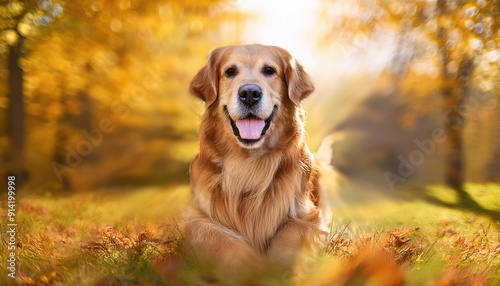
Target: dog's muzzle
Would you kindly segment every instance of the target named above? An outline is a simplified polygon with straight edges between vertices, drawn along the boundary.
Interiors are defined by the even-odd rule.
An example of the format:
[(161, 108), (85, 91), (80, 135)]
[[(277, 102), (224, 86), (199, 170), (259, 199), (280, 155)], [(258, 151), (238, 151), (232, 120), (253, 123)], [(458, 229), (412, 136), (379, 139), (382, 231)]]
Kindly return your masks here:
[(232, 119), (226, 106), (224, 108), (226, 115), (230, 121), (233, 132), (240, 142), (250, 145), (257, 142), (261, 140), (266, 133), (270, 126), (272, 120), (277, 110), (277, 106), (274, 106), (273, 110), (270, 116), (266, 119), (261, 119), (251, 113), (244, 117), (236, 121)]

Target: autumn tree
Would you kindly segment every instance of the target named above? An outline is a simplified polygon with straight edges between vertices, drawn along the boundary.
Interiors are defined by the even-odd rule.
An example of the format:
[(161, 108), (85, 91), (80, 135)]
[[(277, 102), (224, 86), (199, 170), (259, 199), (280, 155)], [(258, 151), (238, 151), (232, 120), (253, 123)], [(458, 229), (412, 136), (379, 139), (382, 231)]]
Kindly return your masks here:
[[(186, 1), (139, 1), (135, 0), (97, 1), (63, 1), (60, 5), (52, 1), (19, 2), (17, 17), (25, 12), (30, 33), (21, 47), (20, 62), (23, 101), (22, 110), (15, 113), (24, 119), (24, 114), (32, 123), (21, 135), (28, 134), (27, 167), (33, 170), (33, 181), (44, 183), (50, 181), (52, 186), (60, 184), (67, 188), (111, 180), (113, 176), (119, 180), (138, 179), (148, 182), (168, 178), (177, 179), (186, 173), (189, 158), (196, 149), (196, 131), (199, 107), (188, 93), (189, 80), (203, 63), (208, 52), (214, 47), (229, 42), (230, 33), (220, 32), (221, 24), (238, 20), (236, 13), (228, 12), (227, 0)], [(83, 151), (77, 160), (70, 162), (78, 148), (85, 145), (92, 130), (98, 129), (101, 120), (110, 120), (115, 128), (113, 132), (93, 142), (89, 152)], [(56, 6), (61, 14), (47, 14), (44, 9), (52, 13)], [(9, 1), (2, 12), (8, 13)], [(4, 15), (7, 20), (15, 16)], [(126, 173), (133, 172), (133, 177)]]
[[(463, 201), (470, 201), (470, 196), (463, 190), (465, 164), (464, 159), (463, 128), (466, 117), (467, 105), (472, 105), (471, 101), (478, 100), (471, 96), (471, 91), (475, 89), (486, 93), (492, 90), (498, 77), (498, 66), (500, 42), (500, 3), (495, 0), (441, 0), (427, 1), (419, 0), (401, 1), (379, 0), (359, 0), (348, 3), (336, 1), (328, 1), (326, 13), (331, 22), (331, 29), (327, 34), (328, 38), (358, 39), (384, 36), (396, 39), (397, 45), (393, 62), (393, 71), (400, 77), (404, 75), (408, 67), (418, 61), (425, 64), (429, 71), (436, 70), (438, 76), (447, 136), (445, 153), (446, 163), (445, 177), (447, 184), (455, 189)], [(340, 16), (338, 10), (343, 12)]]
[(45, 27), (62, 15), (63, 9), (60, 3), (54, 2), (50, 0), (32, 1), (33, 0), (21, 1), (12, 0), (10, 1), (2, 1), (0, 8), (0, 30), (3, 36), (0, 40), (0, 46), (8, 46), (7, 51), (7, 66), (9, 73), (9, 78), (8, 82), (10, 95), (9, 99), (8, 126), (11, 147), (7, 172), (18, 175), (18, 182), (22, 182), (23, 178), (26, 174), (26, 169), (24, 159), (25, 137), (25, 117), (24, 104), (23, 69), (20, 62), (27, 49), (25, 43), (27, 39), (34, 40), (41, 32), (38, 28)]

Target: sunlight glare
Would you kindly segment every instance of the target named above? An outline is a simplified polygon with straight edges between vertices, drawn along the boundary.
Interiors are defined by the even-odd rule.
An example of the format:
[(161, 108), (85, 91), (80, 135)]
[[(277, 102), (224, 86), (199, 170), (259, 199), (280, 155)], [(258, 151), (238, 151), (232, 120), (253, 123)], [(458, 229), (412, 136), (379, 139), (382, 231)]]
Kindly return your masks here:
[(263, 0), (251, 1), (237, 0), (236, 5), (242, 11), (250, 14), (250, 18), (247, 22), (242, 37), (243, 42), (248, 43), (259, 43), (280, 46), (286, 49), (307, 66), (312, 64), (315, 58), (314, 52), (316, 49), (316, 44), (314, 32), (314, 26), (316, 19), (319, 2), (318, 0), (305, 1), (295, 0), (285, 0), (267, 1)]

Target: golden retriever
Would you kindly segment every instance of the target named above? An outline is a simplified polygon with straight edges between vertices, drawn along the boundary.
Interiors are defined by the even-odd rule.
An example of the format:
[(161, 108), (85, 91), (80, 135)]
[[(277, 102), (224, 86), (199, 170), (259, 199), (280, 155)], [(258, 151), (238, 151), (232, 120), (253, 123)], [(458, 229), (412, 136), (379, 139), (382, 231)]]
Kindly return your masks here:
[(200, 69), (190, 84), (190, 92), (205, 102), (206, 108), (200, 127), (200, 151), (190, 165), (190, 179), (192, 190), (192, 198), (183, 216), (183, 232), (187, 246), (196, 256), (212, 261), (223, 268), (238, 269), (265, 261), (276, 262), (286, 266), (293, 266), (300, 251), (305, 249), (314, 250), (319, 249), (325, 241), (328, 231), (328, 206), (319, 185), (319, 176), (314, 159), (305, 142), (304, 115), (300, 102), (315, 89), (310, 78), (299, 63), (285, 50), (279, 47), (254, 44), (215, 48), (210, 54), (206, 66)]

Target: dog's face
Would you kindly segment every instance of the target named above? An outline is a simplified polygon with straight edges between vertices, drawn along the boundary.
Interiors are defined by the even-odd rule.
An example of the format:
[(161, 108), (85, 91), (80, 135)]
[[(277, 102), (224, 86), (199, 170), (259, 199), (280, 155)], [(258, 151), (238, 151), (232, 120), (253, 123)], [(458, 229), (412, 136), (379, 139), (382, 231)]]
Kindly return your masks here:
[(217, 48), (210, 53), (207, 65), (198, 71), (191, 83), (190, 90), (193, 94), (205, 101), (209, 112), (214, 112), (223, 117), (224, 126), (220, 126), (236, 140), (242, 148), (253, 149), (261, 147), (273, 131), (277, 131), (274, 125), (287, 113), (293, 112), (294, 106), (299, 106), (301, 101), (314, 90), (311, 80), (301, 67), (286, 50), (278, 47), (258, 45), (244, 45)]

